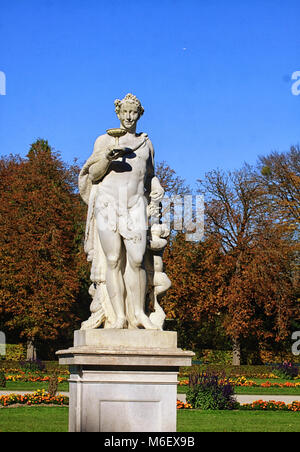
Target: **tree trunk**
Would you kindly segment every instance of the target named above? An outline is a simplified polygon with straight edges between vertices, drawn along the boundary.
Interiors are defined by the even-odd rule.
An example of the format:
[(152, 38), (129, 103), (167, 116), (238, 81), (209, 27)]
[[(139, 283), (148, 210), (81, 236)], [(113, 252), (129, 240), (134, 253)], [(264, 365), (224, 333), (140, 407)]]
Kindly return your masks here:
[(240, 360), (241, 356), (240, 343), (238, 339), (237, 338), (233, 338), (232, 358), (232, 365), (235, 366), (240, 366)]
[[(240, 342), (237, 336), (232, 339), (233, 344), (232, 355), (232, 365), (236, 366), (240, 366), (240, 359), (241, 357)], [(235, 271), (236, 275), (240, 275), (241, 271), (242, 252), (240, 251), (236, 262)]]

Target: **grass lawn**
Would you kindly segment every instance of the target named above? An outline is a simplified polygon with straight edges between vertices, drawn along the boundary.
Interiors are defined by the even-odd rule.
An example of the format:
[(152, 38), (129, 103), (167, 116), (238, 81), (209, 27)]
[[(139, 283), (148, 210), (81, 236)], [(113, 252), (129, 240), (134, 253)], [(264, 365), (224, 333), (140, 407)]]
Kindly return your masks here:
[[(300, 432), (300, 413), (286, 412), (268, 412), (254, 411), (250, 412), (242, 411), (219, 411), (177, 410), (177, 431), (180, 432)], [(0, 432), (68, 432), (68, 407), (48, 407), (40, 406), (38, 407), (28, 407), (6, 408), (0, 409)]]
[(55, 407), (37, 406), (25, 407), (9, 408), (0, 408), (0, 432), (68, 432), (68, 407)]
[(300, 432), (300, 413), (286, 412), (275, 412), (269, 411), (265, 412), (259, 411), (229, 411), (207, 410), (203, 411), (193, 410), (178, 410), (177, 415), (178, 432)]
[[(29, 382), (15, 381), (17, 382), (8, 381), (5, 388), (0, 388), (0, 390), (5, 391), (5, 390), (12, 391), (34, 391), (40, 389), (45, 389), (45, 391), (48, 391), (49, 382)], [(68, 382), (63, 382), (58, 385), (58, 392), (63, 391), (69, 391), (69, 386)]]

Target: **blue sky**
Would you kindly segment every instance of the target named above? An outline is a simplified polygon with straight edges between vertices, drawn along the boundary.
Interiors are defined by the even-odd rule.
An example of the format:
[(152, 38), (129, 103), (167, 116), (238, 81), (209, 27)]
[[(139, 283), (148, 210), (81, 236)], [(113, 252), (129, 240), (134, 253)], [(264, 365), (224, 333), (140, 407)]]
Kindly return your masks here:
[(0, 70), (6, 74), (6, 96), (0, 96), (0, 154), (18, 153), (25, 157), (31, 143), (40, 137), (48, 140), (66, 162), (71, 162), (75, 156), (82, 163), (91, 155), (94, 140), (108, 128), (118, 126), (113, 101), (131, 91), (139, 97), (146, 111), (139, 123), (138, 130), (147, 132), (152, 140), (158, 161), (164, 160), (192, 185), (207, 172), (215, 168), (232, 169), (241, 167), (244, 161), (254, 165), (258, 157), (274, 150), (282, 151), (299, 142), (300, 97), (292, 94), (292, 74), (300, 69), (299, 0), (129, 0), (125, 2), (118, 0), (0, 0)]

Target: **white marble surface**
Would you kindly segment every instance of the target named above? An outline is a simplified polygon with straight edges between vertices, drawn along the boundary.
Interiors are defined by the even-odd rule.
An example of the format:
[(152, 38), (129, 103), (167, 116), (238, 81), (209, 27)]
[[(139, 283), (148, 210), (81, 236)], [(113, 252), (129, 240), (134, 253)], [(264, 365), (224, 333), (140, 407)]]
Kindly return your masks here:
[(69, 432), (149, 432), (176, 431), (177, 372), (125, 371), (109, 371), (83, 370), (74, 368), (70, 378)]
[(159, 303), (159, 299), (169, 288), (171, 283), (163, 269), (162, 253), (166, 245), (169, 232), (166, 227), (159, 225), (159, 204), (164, 195), (164, 190), (155, 174), (154, 153), (153, 146), (146, 132), (136, 132), (137, 122), (145, 110), (136, 96), (129, 93), (121, 100), (115, 100), (115, 110), (120, 123), (120, 128), (109, 129), (96, 139), (92, 154), (82, 167), (78, 181), (81, 197), (88, 206), (84, 246), (88, 261), (92, 263), (90, 277), (92, 283), (89, 290), (92, 300), (90, 307), (91, 315), (80, 327), (84, 330), (95, 329), (102, 325), (106, 328), (130, 329), (143, 328), (153, 330), (162, 330), (165, 318), (165, 314)]
[(102, 348), (111, 348), (119, 347), (129, 349), (135, 348), (150, 349), (154, 348), (167, 349), (177, 349), (177, 333), (169, 331), (159, 331), (142, 329), (134, 330), (118, 329), (120, 330), (108, 329), (92, 329), (88, 330), (78, 330), (74, 332), (74, 346), (96, 346)]
[(93, 432), (100, 431), (123, 432), (176, 432), (176, 409), (177, 389), (179, 366), (190, 366), (194, 353), (177, 348), (177, 333), (141, 329), (137, 330), (103, 329), (101, 330), (82, 330), (75, 332), (75, 346), (65, 350), (57, 351), (60, 364), (68, 364), (70, 368), (69, 390), (70, 394), (69, 415), (69, 430), (73, 432)]

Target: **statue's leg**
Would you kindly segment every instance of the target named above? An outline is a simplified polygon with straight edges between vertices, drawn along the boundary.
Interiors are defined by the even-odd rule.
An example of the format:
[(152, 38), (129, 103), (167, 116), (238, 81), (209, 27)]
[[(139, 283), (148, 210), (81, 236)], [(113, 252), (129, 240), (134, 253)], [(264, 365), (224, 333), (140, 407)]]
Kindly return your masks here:
[(124, 283), (121, 268), (121, 246), (122, 246), (120, 234), (118, 232), (107, 230), (98, 230), (101, 244), (104, 253), (106, 257), (107, 268), (106, 275), (106, 281), (107, 291), (115, 313), (116, 319), (115, 323), (110, 326), (110, 328), (124, 328), (126, 319), (125, 318), (124, 291)]
[(146, 286), (147, 282), (146, 277), (146, 272), (143, 266), (143, 261), (146, 248), (146, 231), (142, 231), (138, 234), (140, 239), (136, 241), (124, 239), (124, 243), (126, 248), (127, 259), (125, 277), (128, 301), (131, 305), (131, 309), (134, 313), (135, 319), (135, 326), (141, 326), (147, 329), (158, 329), (150, 320), (144, 311), (145, 306)]

